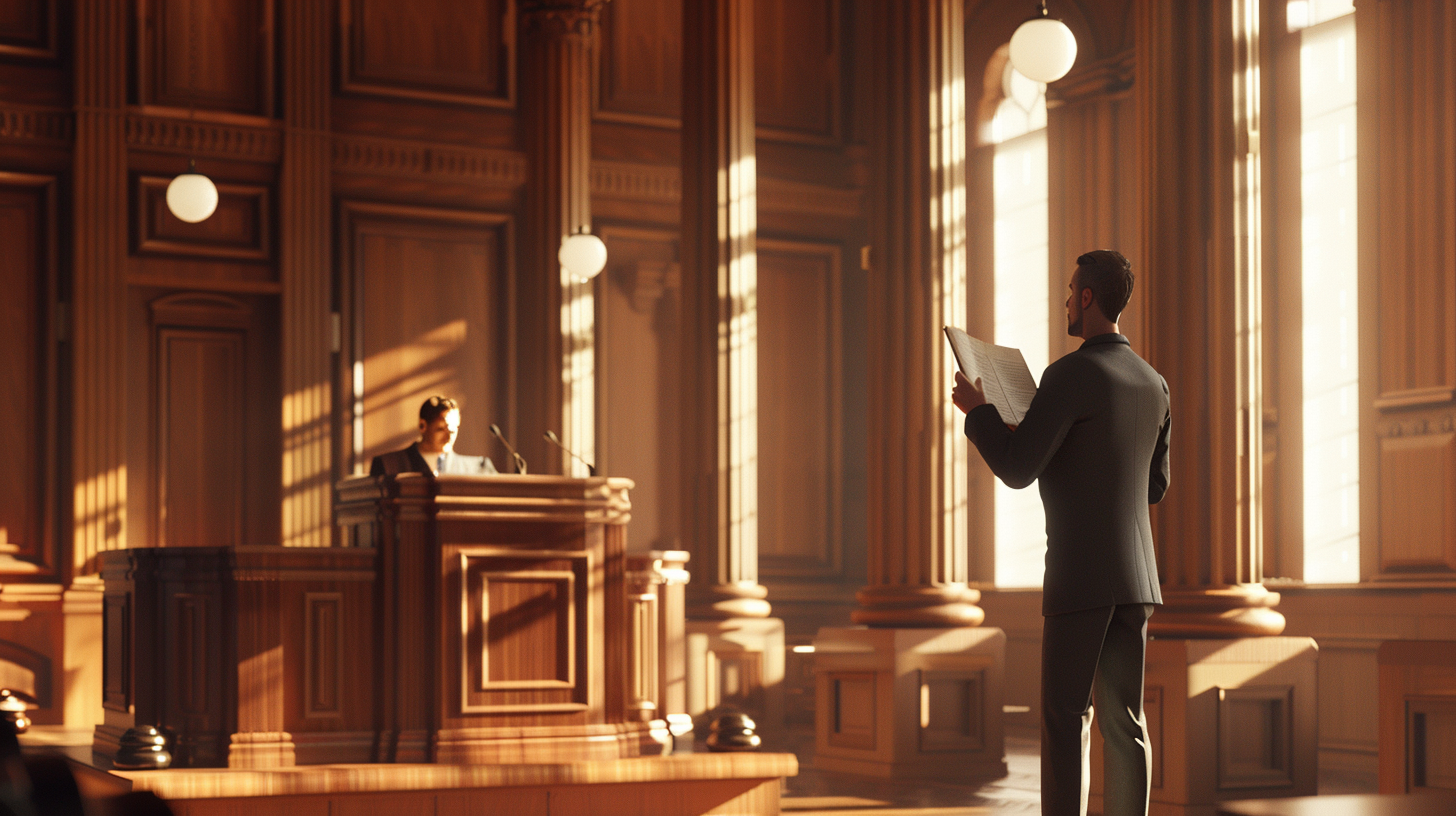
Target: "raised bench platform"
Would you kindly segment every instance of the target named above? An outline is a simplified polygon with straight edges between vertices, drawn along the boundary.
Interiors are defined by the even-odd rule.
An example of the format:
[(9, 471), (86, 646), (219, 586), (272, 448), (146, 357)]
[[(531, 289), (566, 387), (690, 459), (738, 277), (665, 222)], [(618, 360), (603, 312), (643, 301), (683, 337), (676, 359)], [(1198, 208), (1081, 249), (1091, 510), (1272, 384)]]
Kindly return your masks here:
[(1456, 792), (1432, 790), (1413, 794), (1367, 794), (1335, 795), (1224, 802), (1218, 809), (1219, 816), (1448, 816), (1456, 812)]
[(185, 769), (158, 771), (109, 771), (78, 750), (66, 751), (85, 794), (99, 798), (137, 790), (148, 790), (167, 800), (178, 816), (347, 816), (378, 813), (438, 815), (492, 813), (603, 816), (650, 813), (654, 816), (698, 816), (702, 814), (779, 814), (781, 779), (798, 774), (797, 758), (791, 754), (705, 754), (548, 764), (472, 765), (408, 764), (363, 764), (303, 766), (269, 770)]

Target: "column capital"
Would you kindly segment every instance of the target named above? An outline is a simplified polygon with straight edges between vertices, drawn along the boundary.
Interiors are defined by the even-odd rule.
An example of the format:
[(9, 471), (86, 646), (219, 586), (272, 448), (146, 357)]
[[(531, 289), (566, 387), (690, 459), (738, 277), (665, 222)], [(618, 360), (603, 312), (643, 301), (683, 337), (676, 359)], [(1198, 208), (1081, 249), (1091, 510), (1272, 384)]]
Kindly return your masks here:
[(608, 0), (519, 0), (518, 7), (522, 30), (531, 33), (562, 37), (575, 35), (588, 37), (592, 36), (599, 19), (601, 9)]

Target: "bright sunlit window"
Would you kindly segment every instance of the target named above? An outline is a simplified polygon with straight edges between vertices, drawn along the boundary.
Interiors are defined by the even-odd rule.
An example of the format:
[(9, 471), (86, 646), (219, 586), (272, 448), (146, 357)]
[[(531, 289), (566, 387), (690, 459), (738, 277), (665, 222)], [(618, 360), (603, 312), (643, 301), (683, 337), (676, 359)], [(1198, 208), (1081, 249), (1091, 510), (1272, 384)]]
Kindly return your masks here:
[[(1045, 86), (1016, 72), (1007, 61), (1002, 80), (1003, 99), (999, 104), (989, 130), (994, 146), (994, 343), (1020, 348), (1033, 375), (1039, 380), (1049, 361), (1048, 256), (1048, 191)], [(1045, 519), (1037, 486), (1012, 491), (997, 479), (995, 487), (995, 584), (1004, 587), (1038, 587), (1042, 584), (1046, 546)]]
[(1359, 457), (1357, 313), (1355, 16), (1352, 0), (1297, 0), (1288, 5), (1289, 28), (1300, 38), (1301, 168), (1304, 576), (1307, 583), (1342, 583), (1359, 581)]

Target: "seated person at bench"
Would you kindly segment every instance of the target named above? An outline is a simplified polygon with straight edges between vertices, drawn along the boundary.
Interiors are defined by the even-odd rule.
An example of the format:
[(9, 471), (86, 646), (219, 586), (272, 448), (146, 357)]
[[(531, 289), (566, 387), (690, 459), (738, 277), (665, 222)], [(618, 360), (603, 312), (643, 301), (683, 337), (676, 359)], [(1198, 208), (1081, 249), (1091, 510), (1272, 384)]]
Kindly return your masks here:
[(460, 414), (457, 403), (453, 399), (439, 395), (428, 398), (421, 406), (419, 413), (419, 440), (405, 449), (375, 456), (371, 462), (370, 475), (375, 476), (414, 472), (432, 474), (472, 475), (493, 474), (499, 472), (488, 457), (460, 455), (454, 452), (454, 443), (459, 430)]

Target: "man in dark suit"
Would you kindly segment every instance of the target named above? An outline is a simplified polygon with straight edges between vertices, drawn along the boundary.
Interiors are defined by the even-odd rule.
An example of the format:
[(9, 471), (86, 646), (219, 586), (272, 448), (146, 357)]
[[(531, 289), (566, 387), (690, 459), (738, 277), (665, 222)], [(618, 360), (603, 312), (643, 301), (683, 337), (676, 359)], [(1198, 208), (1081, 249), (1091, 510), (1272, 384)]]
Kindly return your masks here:
[(432, 396), (423, 403), (419, 412), (419, 440), (405, 449), (375, 456), (371, 462), (370, 475), (375, 476), (412, 472), (436, 475), (445, 474), (478, 475), (498, 473), (489, 457), (458, 455), (453, 450), (460, 424), (460, 414), (457, 403), (453, 399), (442, 396)]
[(1046, 516), (1047, 546), (1043, 602), (1044, 625), (1042, 677), (1042, 799), (1044, 815), (1086, 814), (1092, 697), (1105, 744), (1105, 814), (1147, 814), (1152, 753), (1142, 709), (1146, 622), (1161, 598), (1148, 506), (1163, 499), (1169, 476), (1170, 403), (1166, 381), (1133, 351), (1115, 322), (1131, 296), (1133, 278), (1128, 261), (1116, 251), (1099, 250), (1080, 255), (1067, 302), (1068, 332), (1085, 343), (1047, 368), (1039, 389), (1019, 426), (1009, 428), (976, 384), (957, 372), (952, 401), (967, 413), (965, 430), (994, 474), (1016, 490), (1038, 481)]

